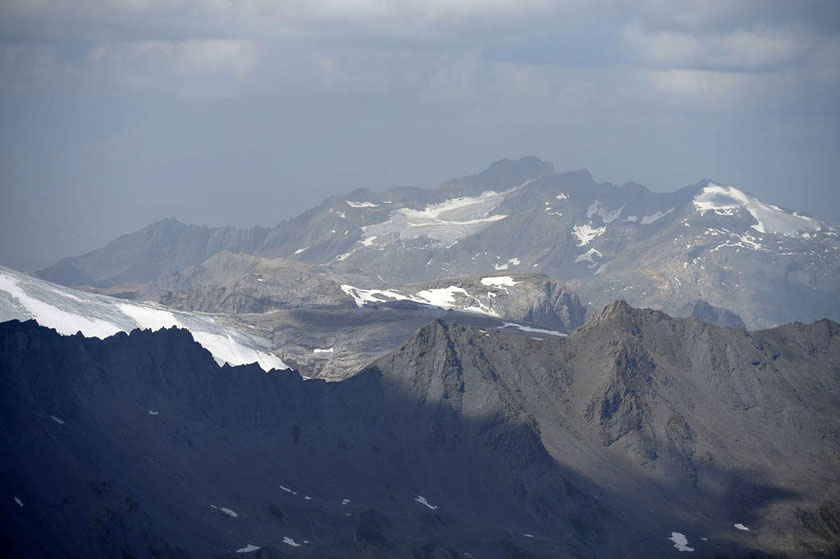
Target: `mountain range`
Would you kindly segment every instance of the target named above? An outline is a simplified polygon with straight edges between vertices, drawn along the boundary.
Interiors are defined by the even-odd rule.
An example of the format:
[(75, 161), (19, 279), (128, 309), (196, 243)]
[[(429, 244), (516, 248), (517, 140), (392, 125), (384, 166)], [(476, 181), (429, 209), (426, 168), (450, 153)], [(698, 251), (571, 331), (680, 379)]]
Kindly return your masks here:
[(222, 367), (183, 330), (135, 331), (102, 339), (60, 335), (31, 321), (0, 323), (0, 356), (2, 413), (3, 549), (12, 556), (231, 557), (250, 552), (252, 557), (669, 557), (692, 551), (698, 557), (836, 557), (840, 550), (840, 424), (836, 413), (840, 391), (840, 325), (829, 321), (750, 332), (633, 308), (620, 301), (605, 308), (569, 336), (537, 339), (435, 319), (400, 346), (342, 383), (303, 379), (295, 370), (265, 372), (255, 366)]
[(39, 273), (40, 277), (63, 284), (133, 292), (140, 286), (168, 281), (166, 275), (199, 266), (221, 251), (287, 261), (328, 270), (339, 282), (366, 289), (387, 289), (408, 283), (504, 273), (543, 274), (577, 293), (587, 308), (599, 308), (617, 298), (674, 314), (698, 298), (739, 315), (749, 328), (767, 327), (797, 320), (805, 322), (825, 317), (840, 320), (840, 260), (836, 226), (760, 200), (736, 188), (708, 180), (668, 193), (657, 193), (633, 182), (620, 186), (596, 182), (587, 171), (556, 173), (550, 163), (528, 157), (495, 162), (481, 173), (444, 182), (436, 189), (401, 187), (379, 192), (359, 188), (344, 196), (332, 196), (313, 209), (276, 226), (247, 229), (188, 226), (171, 219), (158, 222), (85, 255), (65, 259)]
[(356, 189), (277, 225), (251, 228), (194, 226), (168, 219), (30, 275), (0, 267), (0, 495), (2, 556), (25, 557), (217, 558), (333, 557), (471, 559), (646, 557), (769, 558), (840, 558), (840, 261), (836, 226), (768, 203), (721, 181), (705, 180), (669, 193), (652, 192), (641, 185), (597, 183), (587, 171), (556, 173), (550, 163), (529, 157), (495, 162), (478, 174), (443, 182), (438, 188)]

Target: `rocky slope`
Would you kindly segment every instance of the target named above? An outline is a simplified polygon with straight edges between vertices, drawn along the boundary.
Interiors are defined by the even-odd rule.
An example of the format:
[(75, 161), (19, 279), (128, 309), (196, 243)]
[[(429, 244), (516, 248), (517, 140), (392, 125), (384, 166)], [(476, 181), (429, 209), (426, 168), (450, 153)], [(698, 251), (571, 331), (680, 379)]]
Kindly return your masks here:
[(755, 332), (721, 327), (615, 303), (566, 338), (535, 339), (438, 320), (421, 329), (399, 349), (343, 382), (304, 381), (296, 372), (265, 373), (254, 367), (220, 368), (184, 331), (136, 332), (103, 340), (60, 336), (31, 322), (0, 324), (0, 409), (2, 414), (3, 548), (18, 556), (50, 556), (220, 557), (238, 550), (262, 557), (669, 557), (691, 550), (697, 557), (830, 557), (839, 554), (838, 504), (840, 325), (828, 321)]
[(534, 157), (496, 162), (480, 174), (443, 183), (438, 189), (398, 188), (380, 192), (357, 190), (344, 197), (335, 196), (293, 220), (267, 229), (196, 228), (165, 221), (120, 239), (91, 254), (65, 260), (41, 272), (41, 276), (66, 284), (85, 284), (103, 287), (158, 280), (166, 272), (196, 266), (221, 250), (298, 261), (328, 268), (343, 283), (367, 289), (455, 277), (479, 277), (501, 273), (541, 273), (567, 284), (596, 309), (617, 298), (674, 313), (697, 298), (739, 314), (750, 328), (829, 317), (840, 320), (840, 250), (835, 226), (761, 201), (742, 191), (707, 180), (671, 193), (654, 193), (637, 184), (614, 185), (595, 182), (587, 171), (555, 173), (550, 165)]
[(199, 342), (220, 360), (234, 364), (258, 362), (266, 369), (286, 367), (284, 361), (292, 364), (306, 376), (337, 380), (355, 374), (366, 364), (395, 349), (417, 329), (435, 318), (457, 315), (462, 322), (486, 328), (504, 330), (508, 335), (562, 336), (584, 323), (585, 311), (577, 297), (543, 276), (447, 279), (444, 285), (401, 286), (390, 290), (365, 290), (340, 285), (324, 270), (278, 259), (266, 259), (223, 252), (183, 272), (170, 272), (158, 283), (119, 287), (114, 297), (68, 288), (0, 267), (0, 320), (32, 318), (67, 335), (80, 331), (86, 336), (105, 337), (119, 331), (176, 326), (188, 328)]

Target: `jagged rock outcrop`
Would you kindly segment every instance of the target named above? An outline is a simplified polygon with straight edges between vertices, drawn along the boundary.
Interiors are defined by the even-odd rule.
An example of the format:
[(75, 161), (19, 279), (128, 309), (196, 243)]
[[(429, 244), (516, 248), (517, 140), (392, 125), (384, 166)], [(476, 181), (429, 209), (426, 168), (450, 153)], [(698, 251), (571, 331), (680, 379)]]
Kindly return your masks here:
[(109, 556), (125, 551), (136, 556), (219, 556), (253, 543), (280, 557), (286, 552), (323, 557), (489, 556), (502, 557), (676, 556), (670, 532), (685, 534), (698, 557), (816, 556), (840, 542), (834, 520), (839, 501), (836, 463), (840, 456), (840, 325), (828, 321), (750, 332), (633, 308), (618, 301), (566, 338), (533, 339), (435, 319), (395, 351), (343, 382), (304, 381), (295, 371), (265, 373), (257, 367), (221, 367), (183, 331), (135, 332), (102, 340), (59, 336), (30, 322), (0, 324), (0, 397), (3, 491), (4, 549), (20, 556), (70, 555)]

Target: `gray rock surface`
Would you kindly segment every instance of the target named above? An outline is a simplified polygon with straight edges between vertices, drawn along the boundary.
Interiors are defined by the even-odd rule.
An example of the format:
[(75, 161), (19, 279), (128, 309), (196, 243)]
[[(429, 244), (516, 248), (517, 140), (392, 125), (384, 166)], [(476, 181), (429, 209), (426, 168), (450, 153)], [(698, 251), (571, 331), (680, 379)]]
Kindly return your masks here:
[[(265, 373), (255, 367), (220, 368), (184, 331), (136, 332), (101, 340), (59, 336), (30, 322), (0, 324), (0, 390), (4, 493), (3, 549), (17, 556), (111, 556), (125, 551), (139, 557), (220, 557), (250, 543), (264, 548), (261, 557), (656, 557), (682, 556), (670, 539), (675, 531), (686, 536), (697, 557), (823, 557), (840, 544), (838, 462), (840, 458), (840, 325), (828, 321), (750, 332), (633, 308), (619, 301), (567, 337), (538, 340), (436, 319), (399, 348), (343, 382), (305, 381), (294, 372)], [(292, 549), (282, 538), (302, 545)]]
[(715, 307), (702, 300), (697, 300), (683, 306), (675, 315), (679, 317), (693, 317), (719, 326), (745, 328), (745, 324), (741, 318), (736, 314), (726, 309)]

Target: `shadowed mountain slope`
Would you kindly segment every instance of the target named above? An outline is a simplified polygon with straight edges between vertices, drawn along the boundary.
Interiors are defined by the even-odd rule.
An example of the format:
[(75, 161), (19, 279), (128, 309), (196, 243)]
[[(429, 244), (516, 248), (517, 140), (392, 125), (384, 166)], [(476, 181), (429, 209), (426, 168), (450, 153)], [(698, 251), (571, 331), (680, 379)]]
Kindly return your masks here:
[(262, 372), (258, 367), (221, 367), (181, 329), (120, 334), (104, 340), (60, 336), (29, 321), (0, 324), (0, 392), (2, 420), (4, 548), (23, 556), (70, 555), (158, 557), (220, 557), (252, 544), (258, 557), (667, 557), (681, 554), (669, 538), (681, 532), (697, 557), (830, 556), (838, 550), (837, 464), (840, 459), (840, 325), (827, 321), (751, 333), (615, 303), (568, 337), (536, 340), (438, 320), (421, 329), (399, 349), (343, 382), (306, 381), (293, 371)]

